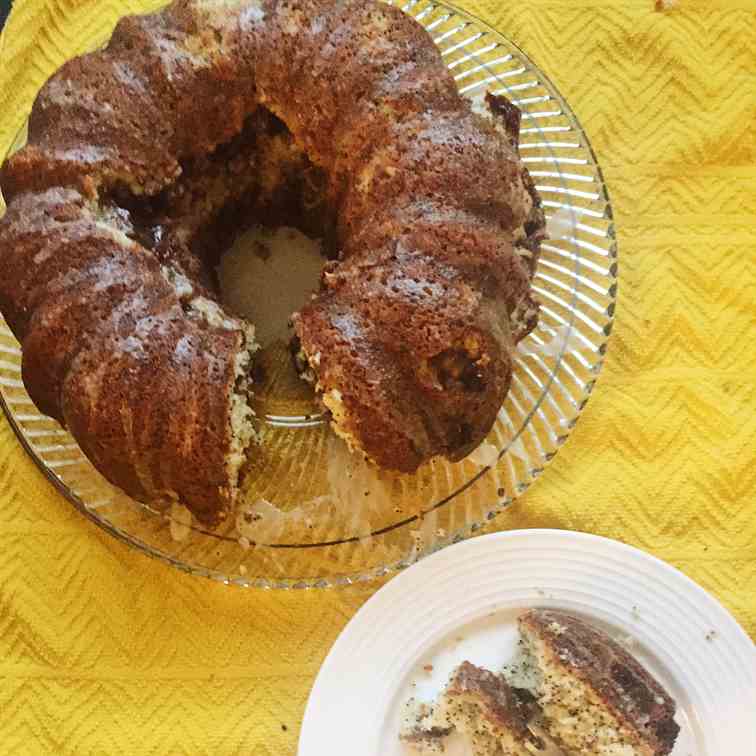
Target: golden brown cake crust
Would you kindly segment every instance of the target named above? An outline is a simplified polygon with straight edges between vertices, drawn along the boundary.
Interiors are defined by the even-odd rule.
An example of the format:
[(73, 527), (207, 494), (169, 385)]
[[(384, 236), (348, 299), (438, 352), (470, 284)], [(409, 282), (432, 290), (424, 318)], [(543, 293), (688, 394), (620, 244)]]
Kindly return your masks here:
[(43, 412), (61, 421), (76, 438), (85, 454), (109, 479), (135, 497), (146, 501), (180, 495), (202, 522), (215, 523), (232, 499), (224, 459), (231, 449), (226, 420), (228, 398), (235, 381), (234, 356), (243, 344), (241, 330), (216, 328), (185, 312), (177, 293), (165, 278), (157, 260), (115, 225), (101, 221), (98, 209), (73, 189), (51, 189), (41, 193), (16, 196), (3, 220), (2, 251), (0, 258), (0, 307), (23, 346), (22, 373), (29, 394)]
[[(359, 90), (365, 93), (357, 106), (346, 106), (359, 124), (350, 130), (345, 117), (335, 125), (333, 144), (321, 148), (337, 155), (332, 189), (340, 198), (336, 232), (342, 262), (325, 268), (320, 296), (293, 317), (296, 334), (329, 406), (338, 405), (341, 430), (346, 439), (380, 465), (409, 472), (437, 454), (457, 461), (472, 451), (489, 432), (510, 385), (514, 347), (535, 326), (538, 308), (529, 289), (545, 224), (539, 199), (516, 150), (517, 125), (499, 116), (492, 103), (493, 122), (475, 114), (454, 89), (454, 83), (428, 35), (421, 31), (411, 41), (423, 65), (396, 75), (396, 88), (387, 87), (383, 77)], [(346, 37), (359, 37), (368, 48), (376, 36), (368, 15), (364, 30), (356, 22)], [(415, 96), (423, 82), (435, 93), (423, 99)], [(390, 8), (385, 24), (400, 23)], [(407, 87), (407, 98), (396, 95)]]
[(521, 630), (539, 637), (554, 653), (554, 657), (573, 675), (588, 684), (606, 707), (648, 747), (655, 756), (665, 756), (671, 752), (680, 729), (674, 719), (676, 703), (656, 680), (627, 650), (601, 630), (572, 615), (558, 610), (537, 609), (524, 614), (519, 621)]

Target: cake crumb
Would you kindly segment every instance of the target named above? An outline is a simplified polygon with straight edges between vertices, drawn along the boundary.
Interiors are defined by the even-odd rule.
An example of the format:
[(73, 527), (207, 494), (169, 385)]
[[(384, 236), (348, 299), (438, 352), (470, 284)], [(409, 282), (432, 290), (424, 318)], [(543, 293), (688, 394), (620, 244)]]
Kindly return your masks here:
[(171, 507), (169, 518), (169, 525), (171, 538), (178, 543), (186, 539), (191, 531), (192, 519), (192, 514), (186, 507), (175, 501)]
[(679, 6), (679, 0), (655, 0), (655, 12), (662, 12), (676, 8)]
[(434, 668), (432, 664), (427, 664), (423, 666), (423, 670), (428, 673), (432, 673), (434, 669)]
[(252, 247), (253, 253), (259, 258), (264, 261), (268, 260), (271, 255), (271, 249), (267, 244), (260, 240), (254, 240)]

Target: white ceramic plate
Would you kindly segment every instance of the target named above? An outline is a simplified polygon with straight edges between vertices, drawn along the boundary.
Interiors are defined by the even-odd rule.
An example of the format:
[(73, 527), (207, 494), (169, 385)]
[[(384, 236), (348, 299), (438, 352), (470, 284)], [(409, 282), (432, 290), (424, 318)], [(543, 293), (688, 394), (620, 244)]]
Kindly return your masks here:
[(754, 756), (756, 752), (756, 650), (751, 640), (720, 604), (680, 572), (650, 555), (618, 542), (586, 534), (552, 530), (525, 530), (489, 535), (458, 544), (425, 559), (392, 580), (363, 606), (335, 643), (318, 676), (308, 702), (299, 744), (299, 756), (403, 756), (408, 752), (397, 740), (404, 701), (412, 695), (429, 700), (439, 691), (454, 666), (464, 658), (496, 669), (512, 656), (517, 637), (516, 618), (526, 608), (536, 606), (558, 607), (579, 613), (631, 646), (633, 652), (678, 702), (677, 720), (682, 729), (672, 756)]

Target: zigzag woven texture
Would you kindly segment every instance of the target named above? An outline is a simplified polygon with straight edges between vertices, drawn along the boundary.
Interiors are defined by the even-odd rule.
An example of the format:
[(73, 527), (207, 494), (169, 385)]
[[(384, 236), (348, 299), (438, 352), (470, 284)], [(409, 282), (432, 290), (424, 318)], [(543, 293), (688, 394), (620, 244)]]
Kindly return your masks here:
[[(543, 478), (494, 524), (494, 529), (553, 527), (590, 531), (638, 546), (676, 565), (720, 600), (756, 638), (756, 153), (756, 2), (749, 0), (682, 0), (670, 11), (656, 12), (654, 0), (526, 0), (465, 0), (459, 3), (518, 43), (554, 81), (578, 115), (591, 138), (612, 196), (620, 245), (620, 297), (608, 360), (582, 421)], [(0, 437), (0, 754), (293, 754), (307, 694), (323, 658), (343, 626), (377, 585), (339, 591), (267, 593), (236, 590), (185, 575), (129, 550), (84, 520), (41, 476), (2, 419)], [(23, 122), (37, 90), (58, 65), (108, 33), (121, 14), (149, 10), (158, 4), (139, 0), (17, 0), (0, 42), (0, 151), (3, 155)]]

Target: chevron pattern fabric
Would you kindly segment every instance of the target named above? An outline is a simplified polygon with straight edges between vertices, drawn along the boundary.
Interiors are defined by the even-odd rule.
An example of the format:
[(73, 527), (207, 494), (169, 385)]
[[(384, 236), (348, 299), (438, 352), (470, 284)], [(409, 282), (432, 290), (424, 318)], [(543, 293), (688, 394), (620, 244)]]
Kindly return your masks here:
[[(676, 565), (720, 600), (756, 638), (756, 101), (756, 3), (752, 0), (680, 0), (673, 9), (658, 12), (654, 0), (465, 0), (459, 3), (513, 39), (546, 71), (577, 112), (593, 142), (612, 195), (620, 241), (620, 298), (608, 361), (581, 423), (541, 480), (494, 524), (494, 529), (545, 527), (590, 531), (638, 546)], [(129, 550), (78, 515), (36, 469), (2, 419), (0, 433), (0, 752), (18, 754), (293, 754), (308, 692), (324, 656), (344, 625), (378, 585), (334, 591), (266, 593), (233, 589), (186, 575)], [(120, 15), (156, 7), (148, 0), (17, 0), (0, 41), (0, 153), (4, 153), (23, 122), (38, 88), (56, 67), (96, 39), (103, 39)]]

